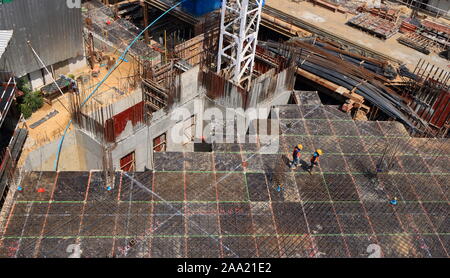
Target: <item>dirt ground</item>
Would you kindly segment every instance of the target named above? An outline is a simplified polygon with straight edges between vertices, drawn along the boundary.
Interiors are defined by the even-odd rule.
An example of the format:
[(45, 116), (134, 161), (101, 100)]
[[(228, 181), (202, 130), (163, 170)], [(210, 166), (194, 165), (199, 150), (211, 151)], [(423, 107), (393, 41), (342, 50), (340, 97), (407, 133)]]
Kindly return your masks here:
[(409, 69), (413, 70), (420, 59), (424, 59), (433, 64), (442, 68), (448, 68), (450, 63), (446, 60), (433, 53), (429, 55), (425, 55), (411, 48), (405, 46), (397, 42), (397, 38), (401, 36), (400, 32), (385, 41), (344, 24), (353, 16), (350, 14), (342, 14), (338, 12), (335, 13), (319, 6), (315, 6), (311, 3), (305, 2), (296, 3), (291, 0), (267, 0), (265, 4), (274, 8), (301, 19), (306, 20), (310, 23), (325, 29), (354, 42), (383, 53), (393, 58), (403, 61)]
[[(37, 111), (29, 118), (24, 122), (28, 127), (29, 134), (18, 163), (19, 167), (23, 165), (28, 154), (34, 150), (58, 138), (63, 134), (64, 130), (70, 119), (70, 114), (66, 109), (70, 109), (69, 93), (66, 93), (65, 95), (53, 100), (51, 104), (45, 103), (43, 107)], [(127, 77), (134, 75), (133, 69), (135, 65), (132, 61), (128, 60), (128, 62), (123, 62), (99, 88), (97, 92), (85, 106), (86, 111), (92, 111), (93, 107), (105, 106), (122, 98), (132, 92), (132, 88), (129, 86)], [(89, 81), (84, 84), (78, 82), (82, 101), (86, 98), (94, 89), (97, 84), (101, 81), (108, 72), (104, 65), (100, 70), (99, 76), (95, 78), (91, 76)], [(59, 111), (56, 115), (33, 129), (29, 126), (38, 121), (54, 110)], [(83, 75), (90, 75), (90, 67), (86, 66), (73, 73), (76, 77)], [(124, 94), (122, 95), (113, 90), (114, 87), (120, 90)], [(119, 56), (110, 54), (117, 59)], [(70, 131), (73, 127), (71, 126)]]

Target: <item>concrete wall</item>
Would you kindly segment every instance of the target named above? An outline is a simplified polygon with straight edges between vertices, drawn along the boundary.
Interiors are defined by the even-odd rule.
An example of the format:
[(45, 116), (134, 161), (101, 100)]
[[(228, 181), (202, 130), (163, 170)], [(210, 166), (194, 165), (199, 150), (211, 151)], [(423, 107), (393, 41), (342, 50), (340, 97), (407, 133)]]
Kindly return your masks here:
[[(60, 75), (66, 75), (79, 69), (86, 65), (86, 60), (83, 55), (78, 57), (72, 58), (62, 62), (46, 67), (51, 74), (55, 73), (53, 77), (56, 81)], [(29, 73), (28, 77), (32, 86), (32, 90), (37, 90), (43, 86), (48, 84), (53, 83), (52, 76), (43, 68), (36, 71)], [(53, 66), (53, 72), (51, 71)]]
[(145, 168), (153, 168), (152, 160), (153, 146), (153, 139), (165, 133), (167, 142), (166, 147), (166, 151), (193, 151), (194, 143), (180, 144), (173, 133), (182, 130), (183, 123), (194, 115), (196, 116), (196, 126), (200, 126), (201, 116), (203, 109), (203, 100), (197, 97), (201, 94), (198, 88), (198, 67), (196, 67), (182, 74), (180, 79), (181, 85), (181, 94), (179, 103), (175, 103), (169, 112), (163, 109), (158, 111), (153, 114), (152, 123), (148, 126), (142, 126), (137, 129), (132, 127), (131, 122), (129, 122), (124, 130), (117, 139), (112, 154), (113, 163), (114, 167), (119, 168), (121, 158), (134, 151), (135, 153), (135, 163), (137, 171), (141, 171)]
[(93, 139), (93, 138), (82, 131), (75, 131), (76, 135), (76, 140), (78, 147), (79, 145), (78, 151), (78, 155), (80, 162), (84, 160), (84, 166), (87, 170), (92, 169), (102, 169), (103, 165), (103, 157), (104, 153), (103, 150), (103, 146), (98, 142)]
[[(68, 133), (65, 138), (58, 165), (58, 170), (63, 171), (85, 171), (93, 169), (101, 169), (103, 161), (102, 148), (100, 144), (95, 141), (83, 132), (75, 130)], [(59, 142), (61, 140), (57, 139), (39, 148), (32, 152), (30, 152), (26, 159), (24, 166), (24, 170), (43, 171), (53, 171)]]

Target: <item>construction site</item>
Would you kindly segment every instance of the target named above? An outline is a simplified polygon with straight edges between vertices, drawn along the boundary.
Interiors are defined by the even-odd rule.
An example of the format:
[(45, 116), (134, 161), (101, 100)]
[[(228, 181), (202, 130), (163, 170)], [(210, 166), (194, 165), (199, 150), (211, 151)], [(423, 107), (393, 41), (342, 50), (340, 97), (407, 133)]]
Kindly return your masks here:
[(450, 1), (310, 0), (38, 0), (0, 0), (0, 258), (450, 258)]

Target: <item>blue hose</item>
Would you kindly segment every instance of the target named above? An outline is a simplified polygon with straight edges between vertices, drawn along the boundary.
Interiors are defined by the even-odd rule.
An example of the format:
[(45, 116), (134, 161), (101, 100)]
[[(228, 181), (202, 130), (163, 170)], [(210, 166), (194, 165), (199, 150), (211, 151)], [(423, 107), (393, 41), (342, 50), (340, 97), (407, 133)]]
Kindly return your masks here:
[[(99, 88), (124, 59), (129, 50), (144, 33), (148, 29), (156, 23), (160, 19), (172, 10), (184, 2), (189, 0), (182, 0), (170, 8), (157, 18), (138, 34), (132, 42), (130, 43), (111, 69), (108, 72), (105, 76), (97, 85), (93, 91), (82, 103), (80, 107), (83, 107), (90, 98), (96, 93)], [(65, 137), (68, 130), (73, 120), (70, 120), (66, 127), (63, 135), (59, 143), (54, 164), (54, 171), (57, 171), (60, 154)]]

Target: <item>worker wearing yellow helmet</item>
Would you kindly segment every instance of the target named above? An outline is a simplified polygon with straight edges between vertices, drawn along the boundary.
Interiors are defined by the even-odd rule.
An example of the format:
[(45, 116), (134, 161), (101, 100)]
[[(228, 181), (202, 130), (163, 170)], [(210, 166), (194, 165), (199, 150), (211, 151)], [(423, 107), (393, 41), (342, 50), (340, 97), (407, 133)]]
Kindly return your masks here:
[(317, 149), (313, 154), (310, 161), (311, 163), (310, 167), (309, 168), (309, 172), (311, 172), (311, 171), (315, 165), (318, 165), (320, 155), (324, 154), (322, 153), (324, 152), (320, 149)]
[(300, 164), (300, 162), (301, 152), (300, 152), (303, 148), (302, 144), (299, 144), (294, 148), (293, 153), (293, 160), (290, 164), (290, 167), (294, 169)]

